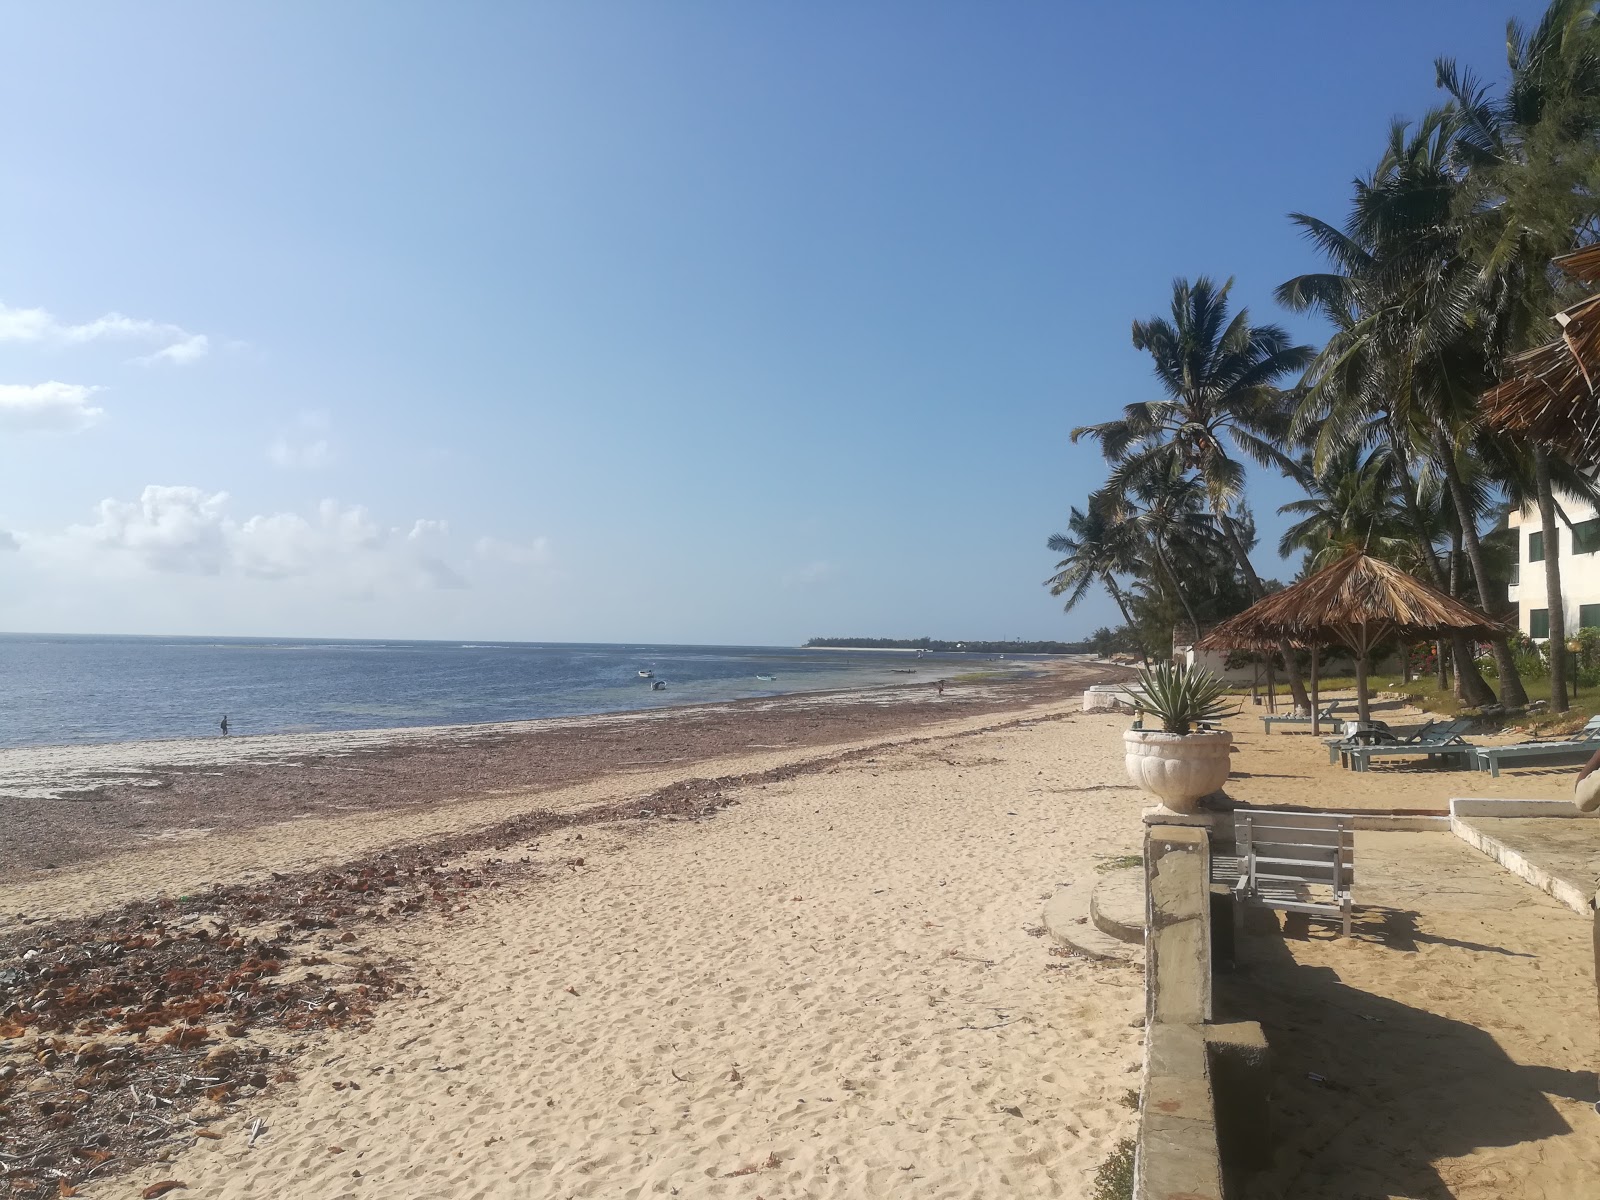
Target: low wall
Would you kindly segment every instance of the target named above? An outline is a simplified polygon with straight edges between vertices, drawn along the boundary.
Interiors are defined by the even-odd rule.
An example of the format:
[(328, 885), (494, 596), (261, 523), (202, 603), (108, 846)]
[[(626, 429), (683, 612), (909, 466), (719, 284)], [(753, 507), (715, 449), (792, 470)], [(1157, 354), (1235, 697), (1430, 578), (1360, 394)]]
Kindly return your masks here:
[[(1225, 1200), (1225, 1179), (1234, 1172), (1258, 1170), (1270, 1163), (1269, 1114), (1270, 1063), (1264, 1033), (1256, 1022), (1212, 1024), (1213, 901), (1210, 880), (1210, 832), (1201, 826), (1150, 824), (1146, 836), (1146, 1038), (1133, 1192), (1137, 1200)], [(1231, 933), (1231, 918), (1224, 907), (1222, 931)]]
[(1536, 818), (1590, 820), (1600, 819), (1594, 814), (1581, 812), (1570, 800), (1507, 800), (1487, 798), (1453, 798), (1450, 802), (1450, 829), (1457, 836), (1510, 871), (1586, 918), (1594, 916), (1597, 900), (1593, 892), (1554, 874), (1516, 849), (1507, 845), (1476, 822), (1474, 818)]

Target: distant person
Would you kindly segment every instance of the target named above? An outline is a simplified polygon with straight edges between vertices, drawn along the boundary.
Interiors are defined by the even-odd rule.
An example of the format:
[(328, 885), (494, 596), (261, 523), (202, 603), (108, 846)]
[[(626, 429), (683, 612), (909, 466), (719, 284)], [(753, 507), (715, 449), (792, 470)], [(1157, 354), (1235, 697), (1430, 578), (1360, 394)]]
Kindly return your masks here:
[(219, 723), (221, 732), (221, 736), (225, 737), (229, 736), (229, 721), (228, 716), (224, 714)]
[(937, 681), (937, 693), (940, 697), (944, 694), (945, 688), (945, 681), (941, 679)]

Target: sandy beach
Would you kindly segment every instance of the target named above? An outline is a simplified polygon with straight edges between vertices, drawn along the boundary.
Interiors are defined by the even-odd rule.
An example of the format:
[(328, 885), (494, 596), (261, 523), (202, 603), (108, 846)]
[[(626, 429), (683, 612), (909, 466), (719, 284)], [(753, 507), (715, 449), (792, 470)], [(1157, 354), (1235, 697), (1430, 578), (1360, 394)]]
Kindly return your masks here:
[[(1138, 804), (1121, 771), (1120, 718), (1076, 716), (1077, 694), (1047, 700), (1014, 695), (986, 713), (950, 706), (931, 721), (809, 750), (766, 750), (539, 791), (538, 809), (576, 815), (617, 797), (705, 795), (706, 808), (572, 825), (503, 850), (493, 884), (444, 912), (306, 931), (291, 944), (282, 982), (305, 978), (307, 958), (350, 972), (376, 963), (406, 982), (365, 1021), (298, 1036), (270, 1027), (224, 1044), (272, 1055), (272, 1075), (189, 1111), (217, 1140), (183, 1125), (166, 1161), (81, 1187), (84, 1195), (133, 1196), (152, 1183), (179, 1178), (197, 1195), (806, 1195), (856, 1195), (892, 1187), (907, 1195), (1084, 1194), (1089, 1176), (1131, 1123), (1142, 997), (1138, 971), (1053, 955), (1036, 922), (1045, 897), (1139, 846)], [(527, 794), (310, 818), (149, 846), (7, 884), (0, 895), (16, 939), (39, 941), (63, 918), (158, 894), (202, 893), (177, 906), (186, 920), (208, 921), (203, 887), (235, 873), (298, 888), (335, 860), (489, 824), (530, 808)], [(439, 870), (483, 862), (489, 850), (462, 850)], [(26, 1056), (34, 1043), (18, 1038), (0, 1046)], [(256, 1117), (267, 1130), (246, 1147)]]
[[(6, 953), (38, 946), (76, 981), (125, 977), (159, 998), (118, 1010), (149, 1033), (13, 1031), (0, 1056), (0, 1105), (37, 1120), (46, 1080), (62, 1136), (35, 1130), (25, 1171), (17, 1132), (0, 1129), (6, 1195), (54, 1196), (51, 1168), (71, 1172), (80, 1195), (121, 1199), (171, 1180), (204, 1197), (506, 1196), (1089, 1197), (1094, 1172), (1133, 1127), (1142, 1048), (1142, 970), (1064, 954), (1038, 925), (1045, 900), (1140, 852), (1144, 797), (1128, 785), (1121, 757), (1126, 715), (1079, 713), (1078, 678), (1022, 693), (874, 706), (885, 725), (870, 729), (862, 706), (811, 704), (857, 717), (808, 745), (764, 746), (539, 786), (344, 810), (330, 802), (296, 818), (156, 839), (0, 884)], [(1346, 1196), (1353, 1177), (1373, 1196), (1564, 1198), (1600, 1149), (1589, 1120), (1596, 1046), (1586, 923), (1445, 833), (1360, 834), (1356, 937), (1255, 913), (1241, 971), (1219, 981), (1220, 1004), (1268, 1027), (1287, 1114), (1278, 1166), (1250, 1193)], [(1438, 808), (1472, 776), (1412, 770), (1341, 773), (1311, 737), (1272, 734), (1248, 711), (1230, 721), (1241, 739), (1232, 799), (1259, 805)], [(175, 1020), (183, 993), (158, 995), (184, 962), (249, 983), (268, 958), (274, 987), (220, 1016)], [(1512, 772), (1493, 782), (1508, 795), (1550, 794), (1546, 772)], [(1490, 1096), (1515, 1117), (1505, 1128), (1470, 1116)], [(1403, 1120), (1375, 1119), (1418, 1088), (1427, 1100)], [(93, 966), (100, 943), (134, 947), (113, 968)], [(340, 761), (385, 763), (409, 751), (389, 745)], [(125, 1086), (59, 1100), (108, 1072)], [(727, 713), (694, 715), (710, 730), (739, 727)]]

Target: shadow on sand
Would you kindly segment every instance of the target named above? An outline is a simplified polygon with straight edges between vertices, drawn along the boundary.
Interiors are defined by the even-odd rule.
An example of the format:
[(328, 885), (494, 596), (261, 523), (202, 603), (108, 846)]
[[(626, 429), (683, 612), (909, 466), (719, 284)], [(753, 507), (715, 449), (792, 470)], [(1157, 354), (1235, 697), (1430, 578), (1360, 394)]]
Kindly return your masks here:
[[(1274, 1168), (1239, 1182), (1237, 1200), (1406, 1198), (1450, 1200), (1465, 1183), (1471, 1196), (1499, 1195), (1515, 1190), (1513, 1176), (1490, 1163), (1447, 1182), (1432, 1165), (1486, 1147), (1509, 1146), (1565, 1134), (1572, 1128), (1548, 1097), (1558, 1096), (1591, 1103), (1596, 1099), (1595, 1074), (1585, 1063), (1565, 1069), (1521, 1064), (1509, 1058), (1488, 1032), (1346, 984), (1332, 967), (1297, 964), (1285, 938), (1326, 937), (1330, 932), (1292, 917), (1281, 931), (1275, 914), (1255, 909), (1239, 946), (1239, 966), (1216, 974), (1217, 1020), (1260, 1020), (1273, 1052)], [(1397, 977), (1413, 969), (1418, 993), (1426, 992), (1428, 964), (1408, 956), (1421, 943), (1440, 943), (1479, 953), (1528, 957), (1515, 949), (1439, 938), (1418, 930), (1417, 913), (1370, 907), (1360, 914), (1355, 936), (1394, 952)]]

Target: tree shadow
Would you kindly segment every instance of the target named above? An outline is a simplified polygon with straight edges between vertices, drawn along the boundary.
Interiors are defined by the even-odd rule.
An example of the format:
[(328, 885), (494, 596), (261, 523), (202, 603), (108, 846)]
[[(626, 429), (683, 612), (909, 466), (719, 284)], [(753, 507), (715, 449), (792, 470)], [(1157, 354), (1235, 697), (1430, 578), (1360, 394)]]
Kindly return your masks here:
[[(1216, 976), (1216, 1019), (1261, 1021), (1272, 1049), (1275, 1167), (1239, 1182), (1238, 1200), (1298, 1197), (1349, 1200), (1401, 1196), (1424, 1200), (1448, 1200), (1454, 1193), (1432, 1164), (1487, 1147), (1508, 1147), (1572, 1132), (1550, 1095), (1591, 1103), (1596, 1099), (1595, 1075), (1586, 1065), (1564, 1068), (1517, 1063), (1484, 1030), (1345, 983), (1333, 967), (1298, 964), (1272, 914), (1255, 910), (1239, 945), (1240, 967)], [(1433, 966), (1409, 957), (1419, 943), (1443, 944), (1475, 952), (1523, 957), (1520, 951), (1438, 937), (1417, 928), (1416, 913), (1375, 908), (1364, 914), (1356, 936), (1397, 952), (1392, 964), (1396, 977), (1423, 990)], [(1288, 935), (1314, 936), (1289, 922)]]

